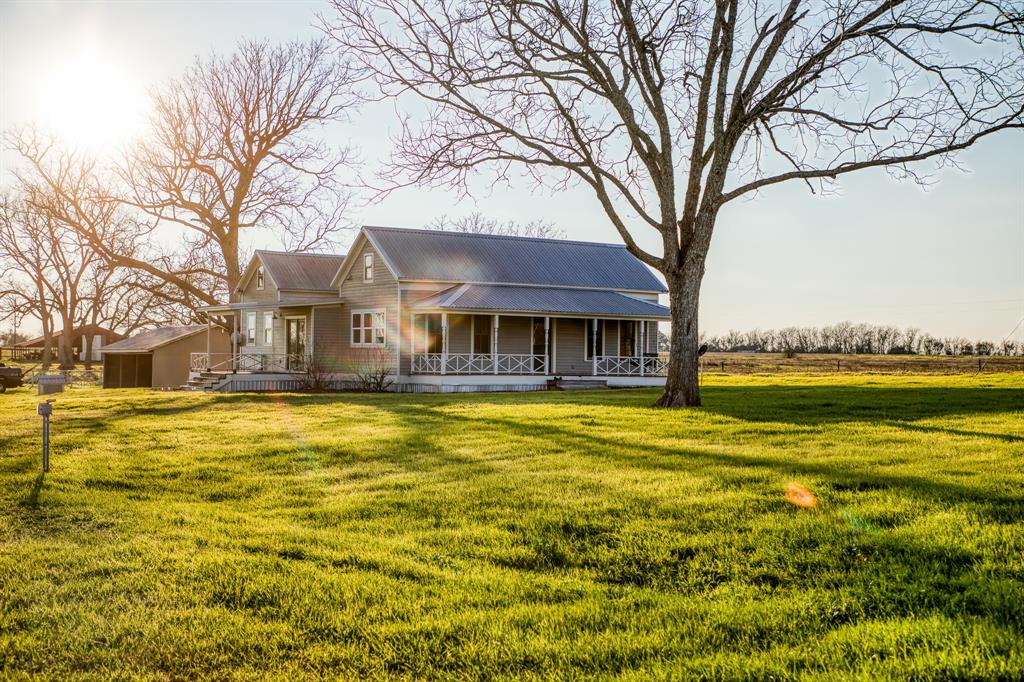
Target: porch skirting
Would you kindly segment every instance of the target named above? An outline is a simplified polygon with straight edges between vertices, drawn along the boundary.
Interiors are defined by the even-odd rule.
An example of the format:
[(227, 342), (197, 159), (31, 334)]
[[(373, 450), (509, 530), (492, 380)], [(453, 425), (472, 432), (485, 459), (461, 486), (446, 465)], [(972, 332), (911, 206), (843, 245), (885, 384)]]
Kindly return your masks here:
[[(511, 376), (463, 375), (403, 375), (396, 378), (388, 388), (390, 392), (424, 393), (475, 392), (522, 392), (548, 390), (548, 381), (556, 377), (548, 375)], [(304, 390), (302, 378), (293, 374), (272, 374), (266, 373), (246, 374), (226, 374), (214, 390), (222, 392), (283, 392)], [(635, 387), (659, 387), (665, 384), (665, 377), (611, 376), (573, 376), (559, 377), (563, 384), (570, 384), (575, 381), (591, 383), (595, 381), (605, 382), (610, 387), (622, 388)], [(329, 390), (346, 391), (358, 390), (359, 386), (353, 375), (338, 374), (328, 380)]]

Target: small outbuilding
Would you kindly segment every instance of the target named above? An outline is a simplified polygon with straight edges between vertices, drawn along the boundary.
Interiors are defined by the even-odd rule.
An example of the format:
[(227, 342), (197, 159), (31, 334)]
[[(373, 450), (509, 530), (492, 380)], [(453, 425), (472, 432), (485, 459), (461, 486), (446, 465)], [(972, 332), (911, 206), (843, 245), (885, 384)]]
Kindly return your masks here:
[(229, 335), (219, 328), (214, 327), (208, 338), (206, 325), (190, 325), (188, 326), (166, 327), (144, 332), (102, 348), (104, 367), (103, 388), (133, 388), (137, 387), (176, 388), (185, 385), (189, 378), (191, 353), (230, 353), (231, 347)]

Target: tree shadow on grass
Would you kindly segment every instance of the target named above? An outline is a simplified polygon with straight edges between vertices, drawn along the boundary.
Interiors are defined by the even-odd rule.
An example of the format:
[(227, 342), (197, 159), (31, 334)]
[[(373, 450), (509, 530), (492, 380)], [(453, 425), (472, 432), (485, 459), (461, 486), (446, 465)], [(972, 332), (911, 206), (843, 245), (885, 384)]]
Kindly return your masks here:
[[(1024, 389), (887, 386), (816, 386), (787, 385), (781, 386), (731, 387), (711, 387), (704, 389), (704, 411), (753, 422), (777, 421), (799, 425), (818, 425), (843, 422), (892, 422), (975, 414), (1010, 413), (1024, 410)], [(1017, 439), (1013, 434), (986, 434), (996, 437), (1005, 435)]]
[(631, 447), (621, 436), (606, 436), (593, 429), (569, 428), (550, 423), (489, 416), (479, 417), (423, 406), (421, 415), (416, 420), (417, 428), (434, 430), (451, 427), (487, 430), (509, 433), (521, 438), (539, 439), (590, 457), (613, 461), (628, 466), (671, 471), (687, 471), (704, 474), (713, 473), (716, 467), (757, 469), (791, 478), (814, 476), (838, 490), (874, 490), (895, 489), (928, 502), (955, 503), (967, 502), (979, 505), (979, 511), (997, 522), (1016, 522), (1024, 519), (1024, 495), (1004, 495), (955, 482), (922, 475), (891, 473), (830, 460), (805, 460), (790, 456), (754, 455), (698, 449), (691, 447), (672, 447), (647, 443)]

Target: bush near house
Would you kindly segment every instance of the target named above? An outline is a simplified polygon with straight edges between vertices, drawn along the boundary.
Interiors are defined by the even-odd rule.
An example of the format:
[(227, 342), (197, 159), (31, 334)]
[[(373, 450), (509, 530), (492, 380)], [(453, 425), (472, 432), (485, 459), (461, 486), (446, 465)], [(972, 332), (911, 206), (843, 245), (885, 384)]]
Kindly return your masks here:
[(710, 376), (702, 409), (683, 412), (648, 409), (657, 391), (450, 395), (205, 395), (83, 389), (57, 397), (51, 474), (39, 477), (37, 398), (21, 390), (0, 402), (0, 664), (3, 674), (184, 677), (270, 674), (289, 677), (536, 678), (621, 675), (636, 678), (1019, 678), (1024, 675), (1024, 382), (1019, 376)]

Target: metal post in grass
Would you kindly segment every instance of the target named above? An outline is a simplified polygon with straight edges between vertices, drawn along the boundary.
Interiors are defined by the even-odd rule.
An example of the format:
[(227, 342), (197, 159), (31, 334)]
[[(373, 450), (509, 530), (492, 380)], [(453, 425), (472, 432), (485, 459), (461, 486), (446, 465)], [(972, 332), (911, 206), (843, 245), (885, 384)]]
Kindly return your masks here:
[(43, 473), (49, 473), (49, 420), (53, 410), (52, 404), (56, 399), (48, 399), (44, 402), (37, 405), (37, 412), (42, 418), (42, 457)]

